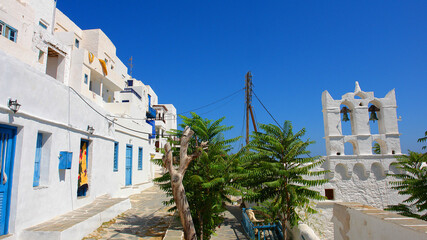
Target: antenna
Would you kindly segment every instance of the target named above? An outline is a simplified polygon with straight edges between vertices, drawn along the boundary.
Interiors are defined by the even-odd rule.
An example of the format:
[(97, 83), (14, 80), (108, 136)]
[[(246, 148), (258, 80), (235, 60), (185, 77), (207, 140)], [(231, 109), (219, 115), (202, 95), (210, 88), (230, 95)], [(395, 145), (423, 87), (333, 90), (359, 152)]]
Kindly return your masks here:
[(129, 60), (129, 74), (132, 78), (133, 61), (133, 57), (131, 56)]

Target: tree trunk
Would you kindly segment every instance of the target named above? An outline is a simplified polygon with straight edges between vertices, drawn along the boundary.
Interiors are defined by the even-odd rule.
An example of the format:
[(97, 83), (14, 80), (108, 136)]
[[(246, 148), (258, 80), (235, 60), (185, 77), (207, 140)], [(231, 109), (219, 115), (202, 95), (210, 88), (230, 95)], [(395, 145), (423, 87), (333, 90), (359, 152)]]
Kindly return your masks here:
[[(188, 126), (185, 129), (181, 138), (180, 147), (181, 145), (180, 154), (180, 165), (177, 170), (173, 165), (173, 159), (171, 147), (169, 143), (166, 143), (165, 148), (165, 154), (163, 158), (163, 164), (168, 170), (170, 174), (171, 178), (171, 183), (174, 200), (180, 216), (181, 223), (184, 229), (184, 236), (185, 240), (196, 240), (197, 238), (195, 229), (191, 214), (190, 208), (187, 200), (184, 187), (182, 183), (185, 173), (191, 161), (199, 156), (201, 152), (200, 148), (196, 150), (196, 152), (189, 156), (187, 154), (188, 145), (191, 138), (194, 133)], [(202, 149), (207, 143), (203, 142), (201, 146)]]

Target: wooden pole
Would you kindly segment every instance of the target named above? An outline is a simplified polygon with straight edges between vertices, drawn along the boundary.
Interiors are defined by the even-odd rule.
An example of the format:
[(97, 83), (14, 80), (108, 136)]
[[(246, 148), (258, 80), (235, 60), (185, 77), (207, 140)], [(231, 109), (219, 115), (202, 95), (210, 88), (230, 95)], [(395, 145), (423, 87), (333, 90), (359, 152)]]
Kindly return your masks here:
[(249, 144), (249, 116), (251, 108), (252, 87), (252, 76), (250, 71), (248, 71), (245, 77), (245, 89), (246, 107), (246, 145)]

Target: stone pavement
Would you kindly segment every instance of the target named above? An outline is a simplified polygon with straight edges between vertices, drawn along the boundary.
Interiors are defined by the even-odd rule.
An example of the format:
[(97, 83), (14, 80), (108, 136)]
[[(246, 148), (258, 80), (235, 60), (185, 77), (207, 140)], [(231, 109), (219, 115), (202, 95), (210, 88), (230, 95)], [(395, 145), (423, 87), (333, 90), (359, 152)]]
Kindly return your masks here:
[(248, 239), (245, 235), (241, 224), (242, 216), (241, 210), (239, 206), (229, 205), (227, 205), (227, 210), (225, 213), (225, 221), (221, 224), (220, 228), (216, 228), (216, 237), (215, 235), (211, 237), (211, 240), (237, 240)]
[(161, 240), (163, 237), (170, 223), (173, 218), (172, 213), (166, 212), (169, 207), (165, 207), (162, 202), (169, 199), (158, 186), (154, 186), (141, 192), (141, 193), (130, 196), (132, 208), (108, 222), (103, 223), (98, 229), (84, 238), (85, 240), (102, 239), (120, 240), (137, 239)]

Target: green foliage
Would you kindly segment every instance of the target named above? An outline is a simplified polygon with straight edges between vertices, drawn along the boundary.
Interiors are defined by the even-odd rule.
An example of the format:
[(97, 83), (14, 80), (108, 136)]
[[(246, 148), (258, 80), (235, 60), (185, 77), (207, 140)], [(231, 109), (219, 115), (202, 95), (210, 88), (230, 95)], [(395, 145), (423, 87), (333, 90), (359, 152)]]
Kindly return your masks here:
[[(195, 133), (189, 144), (188, 154), (194, 153), (197, 144), (199, 147), (202, 142), (208, 141), (208, 148), (204, 150), (200, 156), (191, 162), (184, 176), (183, 183), (198, 238), (203, 234), (203, 239), (209, 239), (214, 232), (216, 227), (220, 225), (223, 221), (222, 213), (225, 211), (225, 203), (230, 202), (229, 195), (234, 195), (238, 193), (230, 184), (231, 180), (230, 174), (238, 163), (236, 155), (230, 154), (231, 144), (240, 138), (225, 139), (223, 133), (233, 127), (222, 126), (223, 117), (215, 121), (202, 118), (195, 113), (191, 113), (193, 117), (189, 118), (182, 115), (183, 123), (179, 125), (183, 129), (188, 125)], [(172, 196), (169, 172), (155, 180), (168, 195)], [(182, 136), (182, 130), (177, 130), (173, 132), (178, 138)], [(173, 156), (179, 156), (179, 149), (173, 148)], [(173, 197), (164, 204), (169, 205), (174, 204)], [(162, 164), (162, 160), (157, 160), (157, 164)], [(180, 142), (171, 142), (177, 146)], [(176, 157), (177, 161), (180, 158)]]
[(381, 149), (380, 144), (376, 142), (373, 147), (373, 150), (374, 154), (381, 154)]
[[(425, 133), (425, 136), (421, 138), (420, 138), (416, 141), (421, 143), (422, 142), (427, 142), (427, 130)], [(427, 146), (423, 146), (422, 148), (424, 151), (427, 147)]]
[(400, 195), (410, 196), (402, 203), (395, 205), (389, 205), (386, 210), (396, 211), (403, 215), (418, 218), (423, 220), (427, 220), (427, 165), (427, 155), (425, 154), (409, 151), (409, 155), (396, 156), (397, 162), (391, 163), (402, 172), (390, 175), (399, 180), (390, 182), (393, 189), (397, 190)]
[(316, 200), (322, 200), (325, 198), (318, 192), (309, 188), (327, 183), (327, 180), (321, 177), (327, 171), (314, 171), (313, 169), (325, 161), (317, 156), (313, 157), (309, 156), (310, 152), (306, 147), (315, 142), (308, 140), (305, 141), (301, 139), (305, 133), (305, 128), (294, 134), (290, 121), (285, 121), (283, 129), (271, 124), (259, 124), (260, 132), (256, 132), (252, 135), (252, 139), (248, 146), (247, 151), (241, 160), (241, 164), (234, 175), (235, 178), (243, 190), (244, 198), (249, 201), (258, 202), (263, 203), (264, 208), (268, 208), (267, 214), (275, 214), (270, 219), (280, 219), (283, 224), (289, 223), (292, 226), (296, 225), (300, 219), (296, 209), (299, 208), (304, 208), (309, 212), (316, 212), (309, 204), (311, 199)]

